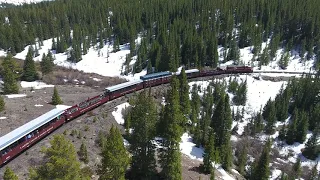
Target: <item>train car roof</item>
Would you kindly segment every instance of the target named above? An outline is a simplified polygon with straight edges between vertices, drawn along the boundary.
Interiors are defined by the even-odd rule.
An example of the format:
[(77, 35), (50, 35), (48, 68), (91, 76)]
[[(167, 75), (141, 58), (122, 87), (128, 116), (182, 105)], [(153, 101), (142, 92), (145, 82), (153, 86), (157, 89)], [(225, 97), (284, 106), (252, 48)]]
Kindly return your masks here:
[(159, 77), (170, 75), (171, 75), (171, 72), (167, 71), (163, 72), (161, 72), (149, 74), (142, 76), (140, 76), (140, 79), (145, 80), (154, 78)]
[(12, 131), (5, 135), (1, 137), (0, 138), (0, 151), (4, 149), (18, 140), (23, 137), (40, 127), (45, 124), (49, 122), (53, 119), (57, 117), (62, 114), (66, 109), (70, 107), (71, 106), (60, 106), (48, 112), (29, 122)]
[(140, 80), (136, 80), (123, 83), (113, 86), (106, 88), (105, 87), (106, 91), (111, 92), (127, 87), (140, 83), (144, 82), (143, 81), (139, 79)]

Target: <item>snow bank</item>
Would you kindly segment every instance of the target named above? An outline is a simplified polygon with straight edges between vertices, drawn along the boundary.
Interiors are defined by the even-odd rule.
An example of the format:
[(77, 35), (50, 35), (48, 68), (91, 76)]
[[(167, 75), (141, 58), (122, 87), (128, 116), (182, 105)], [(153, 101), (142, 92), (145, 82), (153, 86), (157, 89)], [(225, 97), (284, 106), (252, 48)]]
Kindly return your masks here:
[(50, 0), (0, 0), (0, 4), (3, 3), (18, 5), (21, 5), (27, 3), (25, 4), (38, 3), (44, 1), (52, 1)]
[(278, 179), (279, 176), (280, 178), (282, 171), (281, 170), (275, 169), (271, 171), (273, 172), (272, 173), (270, 179), (270, 180), (274, 180)]
[(54, 85), (49, 85), (43, 82), (39, 81), (35, 81), (31, 82), (21, 81), (21, 87), (24, 88), (29, 88), (40, 89), (50, 87), (54, 87)]
[(203, 161), (203, 149), (201, 148), (196, 147), (196, 143), (195, 145), (192, 141), (192, 137), (186, 133), (184, 133), (181, 138), (180, 147), (180, 151), (184, 154), (188, 156), (192, 159), (197, 159), (195, 160)]
[[(130, 43), (120, 45), (120, 51), (113, 52), (113, 44), (109, 43), (99, 50), (99, 49), (95, 47), (91, 47), (86, 55), (83, 55), (81, 61), (77, 63), (71, 63), (67, 61), (67, 53), (54, 54), (55, 59), (54, 64), (65, 67), (70, 68), (76, 69), (88, 73), (95, 73), (104, 76), (109, 76), (113, 77), (115, 76), (122, 77), (128, 80), (132, 80), (139, 79), (141, 75), (146, 75), (146, 69), (137, 74), (132, 75), (132, 73), (126, 76), (120, 74), (125, 70), (124, 63), (126, 59), (126, 55), (130, 53)], [(41, 61), (43, 53), (47, 54), (49, 49), (51, 51), (52, 43), (52, 38), (43, 41), (43, 45), (39, 49), (39, 54), (41, 54), (33, 59), (36, 61)], [(26, 46), (24, 50), (13, 57), (24, 60), (28, 52), (29, 46)], [(141, 37), (139, 37), (135, 40), (136, 44), (140, 44), (141, 40)], [(130, 63), (131, 65), (134, 64), (136, 57), (133, 57)], [(6, 55), (3, 51), (1, 54)]]
[(220, 166), (222, 165), (215, 165), (216, 169), (222, 174), (222, 179), (225, 180), (234, 180), (236, 179), (232, 177)]
[(126, 102), (126, 103), (121, 104), (115, 107), (115, 109), (112, 113), (112, 115), (113, 115), (115, 119), (118, 124), (123, 125), (124, 123), (124, 119), (122, 113), (121, 113), (123, 109), (124, 109), (129, 106), (130, 106), (130, 104)]
[(25, 97), (28, 95), (24, 94), (12, 94), (8, 95), (4, 95), (7, 96), (9, 98), (14, 98)]

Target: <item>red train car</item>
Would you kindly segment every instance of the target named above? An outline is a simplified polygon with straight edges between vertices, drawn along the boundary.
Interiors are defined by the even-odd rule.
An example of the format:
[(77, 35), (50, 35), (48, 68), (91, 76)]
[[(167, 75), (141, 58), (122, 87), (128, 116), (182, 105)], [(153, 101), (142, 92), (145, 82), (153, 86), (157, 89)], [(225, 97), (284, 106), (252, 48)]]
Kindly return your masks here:
[(37, 142), (41, 139), (49, 134), (65, 123), (66, 120), (63, 114), (66, 108), (56, 108), (29, 122), (20, 127), (1, 137), (0, 138), (0, 166), (13, 158), (23, 151)]

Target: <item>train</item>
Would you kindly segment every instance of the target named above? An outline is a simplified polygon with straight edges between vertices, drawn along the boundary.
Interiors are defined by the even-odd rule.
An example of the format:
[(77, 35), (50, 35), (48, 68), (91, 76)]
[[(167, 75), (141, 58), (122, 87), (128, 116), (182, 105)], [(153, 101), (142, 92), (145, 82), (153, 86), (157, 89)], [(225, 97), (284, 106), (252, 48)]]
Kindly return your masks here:
[[(180, 76), (180, 72), (173, 72), (165, 71), (163, 72), (153, 73), (142, 76), (137, 80), (128, 82), (105, 88), (104, 93), (88, 99), (78, 104), (71, 106), (64, 106), (52, 110), (29, 122), (1, 137), (0, 138), (0, 167), (1, 167), (8, 162), (52, 132), (62, 126), (66, 123), (82, 115), (107, 102), (111, 101), (127, 94), (147, 88), (169, 83), (173, 75)], [(210, 70), (202, 70), (194, 69), (184, 70), (188, 79), (211, 76), (226, 74), (230, 74), (253, 73), (253, 68), (248, 66), (223, 66)]]

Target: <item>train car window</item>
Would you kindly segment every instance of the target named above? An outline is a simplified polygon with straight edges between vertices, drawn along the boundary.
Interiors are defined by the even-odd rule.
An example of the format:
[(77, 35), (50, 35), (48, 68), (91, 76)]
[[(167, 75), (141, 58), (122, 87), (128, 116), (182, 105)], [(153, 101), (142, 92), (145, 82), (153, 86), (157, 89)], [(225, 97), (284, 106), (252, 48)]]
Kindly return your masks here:
[(67, 113), (71, 114), (79, 110), (78, 109), (77, 107), (76, 107), (72, 109)]

